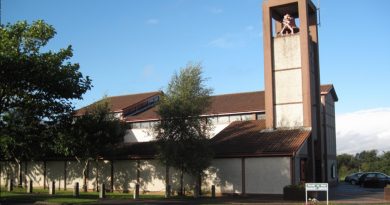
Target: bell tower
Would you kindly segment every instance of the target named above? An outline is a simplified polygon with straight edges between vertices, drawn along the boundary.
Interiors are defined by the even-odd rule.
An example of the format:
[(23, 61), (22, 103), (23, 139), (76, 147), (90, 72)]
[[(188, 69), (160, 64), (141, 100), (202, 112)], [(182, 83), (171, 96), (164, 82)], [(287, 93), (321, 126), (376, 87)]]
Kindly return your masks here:
[(263, 5), (264, 70), (265, 84), (265, 98), (266, 126), (269, 130), (278, 129), (302, 128), (311, 130), (312, 134), (308, 141), (308, 158), (309, 174), (308, 178), (312, 181), (324, 181), (317, 175), (322, 175), (321, 160), (316, 160), (316, 155), (321, 156), (322, 151), (316, 149), (314, 154), (314, 148), (317, 148), (317, 142), (321, 144), (320, 117), (320, 81), (318, 47), (317, 10), (314, 4), (309, 0), (264, 0)]

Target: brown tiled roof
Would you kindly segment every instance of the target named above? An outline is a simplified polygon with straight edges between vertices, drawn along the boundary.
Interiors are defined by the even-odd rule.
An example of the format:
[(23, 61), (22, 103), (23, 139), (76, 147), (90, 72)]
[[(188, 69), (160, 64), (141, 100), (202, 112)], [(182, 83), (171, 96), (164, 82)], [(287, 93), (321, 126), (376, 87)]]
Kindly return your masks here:
[[(258, 112), (264, 112), (264, 91), (258, 91), (256, 92), (252, 92), (229, 94), (211, 96), (211, 104), (210, 109), (203, 115), (216, 115), (236, 113), (241, 113), (257, 111)], [(157, 120), (159, 117), (156, 112), (156, 107), (152, 108), (133, 116), (126, 117), (126, 121), (138, 121)]]
[[(127, 95), (107, 97), (107, 99), (109, 102), (111, 106), (111, 108), (110, 108), (112, 112), (120, 112), (124, 109), (128, 107), (146, 99), (153, 96), (161, 94), (161, 92), (149, 92), (147, 93), (143, 93)], [(82, 115), (83, 115), (85, 111), (89, 106), (76, 110), (75, 116)]]
[(212, 97), (212, 103), (210, 109), (205, 113), (206, 115), (219, 114), (225, 114), (234, 113), (260, 111), (264, 111), (264, 91), (258, 91), (254, 92), (238, 93), (213, 96)]
[[(265, 103), (264, 95), (264, 91), (254, 91), (256, 92), (251, 92), (228, 94), (212, 96), (211, 99), (212, 103), (210, 109), (203, 115), (218, 115), (238, 113), (259, 112), (264, 112), (265, 108), (264, 101)], [(161, 92), (151, 92), (149, 93), (143, 93), (130, 95), (111, 97), (108, 98), (112, 106), (112, 109), (114, 112), (123, 110), (123, 109), (154, 95), (161, 94)], [(156, 112), (156, 106), (146, 110), (133, 116), (127, 116), (125, 120), (129, 122), (140, 121), (156, 120), (159, 118)], [(321, 93), (331, 92), (337, 99), (337, 94), (336, 96), (334, 90), (333, 85), (321, 85)], [(76, 111), (76, 115), (80, 115), (84, 113), (85, 108)]]
[(338, 98), (334, 88), (333, 84), (328, 84), (324, 85), (321, 85), (320, 92), (321, 90), (321, 95), (325, 95), (329, 93), (331, 93), (331, 94), (335, 101), (338, 101)]
[(216, 156), (217, 157), (262, 156), (291, 156), (298, 151), (301, 146), (310, 135), (310, 130), (298, 129), (279, 130), (267, 131), (265, 129), (265, 120), (254, 120), (252, 121), (237, 121), (232, 123), (211, 139), (212, 141), (212, 146)]
[[(238, 121), (232, 123), (218, 134), (211, 139), (211, 147), (215, 154), (215, 157), (221, 158), (238, 157), (256, 157), (279, 156), (291, 156), (298, 151), (305, 141), (310, 135), (311, 131), (301, 129), (265, 131), (265, 120), (254, 120), (252, 121)], [(126, 159), (131, 158), (152, 158), (156, 156), (156, 148), (154, 140), (149, 142), (129, 143), (119, 146), (115, 151), (110, 153), (110, 156)]]

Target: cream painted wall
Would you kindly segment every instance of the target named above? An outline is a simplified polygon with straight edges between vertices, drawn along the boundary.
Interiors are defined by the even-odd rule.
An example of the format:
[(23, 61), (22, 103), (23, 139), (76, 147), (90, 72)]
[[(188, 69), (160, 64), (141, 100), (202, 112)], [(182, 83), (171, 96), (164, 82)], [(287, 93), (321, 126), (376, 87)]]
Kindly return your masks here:
[(231, 123), (224, 123), (222, 124), (217, 124), (213, 125), (213, 129), (210, 132), (210, 136), (208, 137), (212, 138), (220, 132), (230, 124)]
[(166, 168), (156, 160), (140, 160), (140, 191), (165, 191), (165, 184)]
[(245, 175), (246, 193), (251, 194), (283, 194), (283, 187), (287, 185), (291, 184), (290, 157), (266, 157), (262, 158), (245, 158)]
[(80, 189), (82, 188), (83, 184), (83, 166), (85, 166), (77, 161), (67, 161), (67, 170), (66, 174), (67, 182), (67, 188), (71, 188), (72, 189), (74, 185), (74, 183), (78, 182), (79, 184)]
[(146, 129), (138, 128), (136, 129), (129, 129), (124, 137), (124, 141), (125, 143), (132, 142), (143, 142), (150, 141), (154, 139), (154, 137), (153, 133), (151, 129)]
[(275, 115), (276, 127), (296, 127), (303, 126), (302, 81), (300, 42), (300, 35), (289, 35), (291, 36), (277, 37), (273, 38), (273, 65), (274, 85), (275, 105), (274, 109)]
[(50, 185), (52, 181), (55, 181), (55, 188), (58, 189), (64, 189), (64, 177), (65, 165), (64, 161), (49, 161), (47, 162), (46, 163), (46, 171), (47, 175), (46, 182), (47, 185)]
[(274, 69), (276, 70), (292, 68), (297, 68), (301, 67), (300, 43), (300, 35), (289, 35), (291, 36), (277, 37), (273, 38), (273, 43), (274, 47), (273, 51), (274, 61)]
[[(88, 183), (88, 189), (95, 190), (96, 190), (97, 186), (100, 186), (101, 183), (105, 183), (106, 189), (110, 189), (111, 185), (111, 162), (107, 160), (100, 160), (96, 163), (95, 161), (90, 161), (89, 165), (89, 169), (88, 178), (89, 178)], [(115, 163), (114, 166), (115, 168)]]
[(18, 171), (17, 164), (14, 162), (1, 162), (1, 182), (2, 186), (4, 186), (8, 185), (8, 181), (9, 179), (13, 179), (14, 183), (17, 184), (18, 184), (19, 180), (18, 179)]
[(114, 161), (114, 190), (121, 190), (125, 192), (129, 191), (134, 189), (137, 182), (137, 161), (133, 160), (117, 160), (119, 161)]
[(242, 193), (242, 173), (241, 158), (233, 158), (229, 159), (213, 159), (210, 168), (206, 171), (206, 175), (202, 181), (202, 188), (209, 191), (214, 184), (216, 188), (216, 193)]
[(31, 162), (27, 162), (27, 169), (26, 176), (28, 181), (31, 180), (33, 180), (33, 186), (36, 187), (43, 187), (44, 185), (44, 163), (41, 161), (36, 162), (34, 161), (29, 161)]
[(275, 107), (276, 117), (276, 121), (277, 127), (298, 127), (303, 126), (303, 107), (302, 103), (297, 103), (299, 104), (290, 104), (276, 105)]
[[(144, 142), (154, 140), (154, 136), (155, 137), (152, 130), (151, 129), (147, 129), (137, 128), (135, 129), (129, 129), (124, 137), (124, 141), (125, 143), (134, 142)], [(229, 125), (231, 123), (224, 123), (220, 124), (214, 124), (210, 132), (210, 138), (214, 137), (217, 134)]]
[[(284, 186), (291, 183), (290, 176), (290, 158), (286, 157), (275, 157), (273, 158), (246, 158), (245, 163), (246, 193), (253, 194), (281, 194)], [(242, 179), (241, 158), (230, 158), (228, 159), (214, 159), (211, 164), (206, 176), (202, 178), (202, 189), (210, 193), (211, 185), (215, 184), (217, 193), (242, 193)], [(56, 180), (56, 190), (60, 182), (60, 189), (64, 188), (64, 167), (66, 162), (66, 171), (67, 189), (72, 189), (75, 182), (79, 183), (81, 190), (83, 183), (82, 171), (83, 169), (83, 164), (76, 161), (46, 161), (47, 181)], [(165, 186), (166, 168), (156, 160), (140, 160), (140, 184), (141, 192), (165, 192)], [(114, 162), (114, 190), (119, 191), (129, 191), (133, 189), (137, 181), (137, 160), (118, 160)], [(44, 162), (28, 162), (27, 167), (27, 177), (34, 180), (34, 187), (43, 187)], [(110, 161), (99, 161), (99, 184), (104, 181), (108, 190), (110, 188), (111, 180), (111, 165)], [(169, 176), (169, 180), (173, 190), (176, 194), (179, 189), (180, 185), (180, 172), (170, 167)], [(89, 165), (89, 172), (88, 189), (92, 190), (96, 188), (96, 166), (93, 161)], [(5, 184), (4, 173), (8, 170), (11, 175), (16, 179), (16, 165), (2, 162), (2, 184)], [(195, 178), (185, 174), (184, 183), (187, 192), (192, 192), (195, 184)]]
[(298, 102), (302, 102), (302, 74), (301, 69), (295, 69), (291, 70), (287, 70), (278, 72), (275, 72), (275, 102), (276, 104)]

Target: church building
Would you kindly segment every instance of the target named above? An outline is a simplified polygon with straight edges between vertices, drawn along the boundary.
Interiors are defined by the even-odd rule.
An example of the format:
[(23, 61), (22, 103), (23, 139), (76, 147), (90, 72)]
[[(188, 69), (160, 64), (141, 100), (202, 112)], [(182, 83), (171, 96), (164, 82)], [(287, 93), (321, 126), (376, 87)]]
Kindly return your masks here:
[[(201, 180), (202, 190), (209, 190), (212, 184), (216, 186), (216, 192), (222, 194), (282, 194), (284, 186), (306, 182), (326, 182), (332, 184), (337, 183), (336, 141), (335, 122), (335, 102), (339, 101), (332, 84), (320, 85), (319, 44), (317, 22), (317, 7), (309, 0), (264, 0), (263, 7), (264, 77), (265, 91), (226, 94), (211, 96), (211, 108), (201, 116), (210, 119), (213, 124), (213, 129), (210, 137), (212, 148), (215, 154), (210, 167)], [(173, 191), (179, 187), (178, 172), (163, 166), (155, 158), (156, 151), (151, 145), (154, 139), (151, 129), (160, 118), (156, 113), (156, 107), (163, 92), (148, 92), (108, 98), (114, 115), (129, 124), (130, 128), (124, 138), (123, 144), (111, 153), (112, 157), (101, 164), (98, 168), (91, 164), (88, 187), (92, 189), (97, 186), (96, 178), (114, 190), (124, 191), (133, 189), (136, 183), (140, 184), (141, 191), (150, 192), (165, 192), (165, 185), (170, 184)], [(34, 179), (42, 177), (43, 181), (33, 181), (38, 185), (43, 185), (51, 180), (57, 180), (61, 187), (71, 187), (74, 182), (81, 181), (81, 172), (79, 177), (69, 175), (71, 169), (77, 170), (77, 161), (54, 161), (43, 162), (29, 162), (25, 164), (26, 175), (37, 175)], [(193, 185), (191, 177), (186, 177), (185, 182), (190, 190)], [(41, 173), (36, 170), (33, 174), (29, 169), (35, 166), (45, 170)], [(97, 178), (93, 169), (101, 169)], [(78, 114), (82, 114), (84, 109), (78, 110)]]

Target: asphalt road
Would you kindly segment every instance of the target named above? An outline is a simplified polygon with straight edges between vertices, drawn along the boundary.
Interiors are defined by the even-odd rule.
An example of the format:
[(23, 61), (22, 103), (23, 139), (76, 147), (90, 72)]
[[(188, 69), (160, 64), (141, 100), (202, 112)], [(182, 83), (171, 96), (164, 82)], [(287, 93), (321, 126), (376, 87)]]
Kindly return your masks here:
[(376, 202), (383, 202), (384, 198), (384, 189), (382, 188), (364, 188), (357, 185), (352, 185), (348, 183), (342, 182), (337, 186), (332, 188), (331, 187), (330, 195), (332, 202), (333, 200), (341, 202), (346, 201), (344, 202), (352, 201), (365, 203), (364, 202), (370, 203), (369, 202), (375, 203)]

